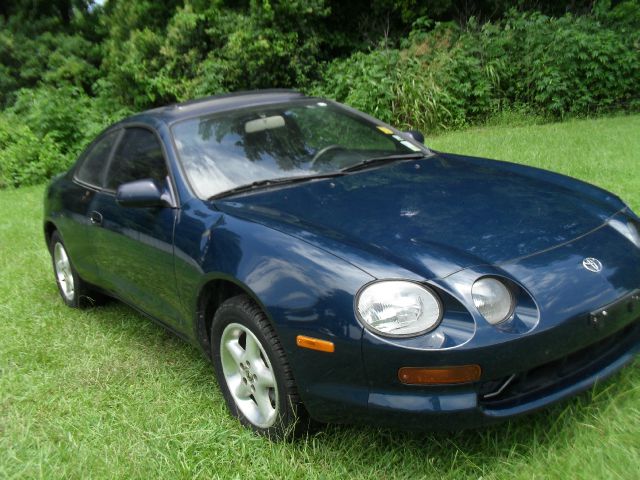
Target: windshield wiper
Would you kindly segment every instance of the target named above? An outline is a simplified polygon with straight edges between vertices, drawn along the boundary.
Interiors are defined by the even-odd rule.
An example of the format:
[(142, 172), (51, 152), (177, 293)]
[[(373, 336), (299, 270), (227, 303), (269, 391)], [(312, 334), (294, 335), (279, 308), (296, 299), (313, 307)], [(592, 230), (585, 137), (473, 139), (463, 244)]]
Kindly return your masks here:
[(216, 194), (208, 198), (208, 200), (214, 200), (240, 193), (277, 186), (304, 182), (318, 179), (338, 177), (348, 173), (380, 164), (397, 161), (425, 158), (425, 153), (406, 153), (369, 158), (350, 166), (337, 171), (320, 174), (297, 176), (293, 176), (261, 180), (238, 186)]
[(408, 153), (404, 154), (396, 154), (377, 157), (369, 158), (350, 166), (341, 169), (340, 172), (351, 172), (390, 162), (423, 158), (427, 155), (424, 153)]
[(259, 180), (248, 184), (241, 185), (225, 191), (216, 194), (208, 198), (208, 200), (213, 200), (222, 198), (239, 193), (242, 193), (255, 190), (288, 184), (300, 183), (317, 179), (330, 178), (342, 176), (345, 174), (341, 171), (335, 172), (320, 174), (284, 177), (272, 179)]

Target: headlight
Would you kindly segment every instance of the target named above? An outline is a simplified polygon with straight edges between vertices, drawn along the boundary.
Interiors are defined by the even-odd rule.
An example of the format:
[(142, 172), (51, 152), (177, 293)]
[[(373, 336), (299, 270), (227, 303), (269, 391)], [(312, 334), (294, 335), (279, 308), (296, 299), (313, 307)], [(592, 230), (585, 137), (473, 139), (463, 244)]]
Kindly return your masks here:
[(640, 234), (637, 225), (631, 220), (622, 221), (618, 219), (609, 219), (609, 225), (624, 236), (636, 246), (636, 247), (640, 248)]
[(514, 306), (514, 299), (509, 289), (500, 280), (490, 277), (485, 277), (476, 281), (472, 287), (472, 296), (474, 304), (478, 310), (490, 324), (495, 325), (506, 320), (511, 316)]
[(391, 336), (409, 336), (424, 333), (436, 327), (442, 318), (442, 309), (440, 300), (432, 291), (415, 283), (404, 281), (389, 281), (378, 281), (365, 287), (359, 294), (356, 301), (356, 308), (357, 312), (366, 325), (382, 335)]

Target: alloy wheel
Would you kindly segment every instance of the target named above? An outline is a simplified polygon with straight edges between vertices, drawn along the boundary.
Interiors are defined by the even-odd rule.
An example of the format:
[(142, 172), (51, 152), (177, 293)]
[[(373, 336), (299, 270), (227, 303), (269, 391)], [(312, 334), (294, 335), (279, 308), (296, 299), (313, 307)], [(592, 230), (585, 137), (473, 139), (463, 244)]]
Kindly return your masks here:
[(223, 374), (230, 393), (239, 409), (248, 420), (256, 426), (262, 428), (268, 428), (274, 424), (278, 415), (278, 391), (276, 379), (271, 364), (263, 346), (249, 328), (237, 323), (230, 323), (223, 331), (220, 342), (220, 351)]

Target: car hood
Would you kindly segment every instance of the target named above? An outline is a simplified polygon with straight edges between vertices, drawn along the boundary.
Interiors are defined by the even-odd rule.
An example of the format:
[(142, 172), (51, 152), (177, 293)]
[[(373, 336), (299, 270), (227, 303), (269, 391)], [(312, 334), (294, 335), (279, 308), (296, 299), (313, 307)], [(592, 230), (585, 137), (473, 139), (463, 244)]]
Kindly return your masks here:
[(504, 162), (445, 154), (435, 154), (424, 159), (400, 162), (357, 172), (341, 177), (318, 180), (216, 200), (215, 206), (222, 211), (284, 231), (334, 253), (378, 277), (395, 275), (388, 265), (399, 266), (423, 278), (443, 277), (472, 265), (495, 264), (530, 255), (570, 241), (595, 229), (625, 206), (617, 197), (596, 187), (554, 173)]

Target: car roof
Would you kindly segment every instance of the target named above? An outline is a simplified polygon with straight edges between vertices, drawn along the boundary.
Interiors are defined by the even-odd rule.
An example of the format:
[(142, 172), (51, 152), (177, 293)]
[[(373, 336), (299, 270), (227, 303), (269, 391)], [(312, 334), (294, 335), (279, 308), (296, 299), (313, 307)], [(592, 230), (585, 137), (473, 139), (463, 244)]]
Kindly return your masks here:
[(160, 122), (171, 124), (184, 119), (222, 111), (267, 104), (279, 103), (309, 98), (303, 94), (294, 90), (282, 89), (269, 89), (229, 93), (202, 98), (151, 109), (126, 118), (119, 123), (120, 125), (128, 123), (155, 123)]

